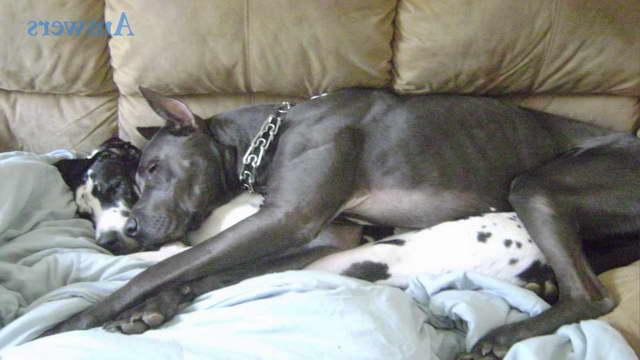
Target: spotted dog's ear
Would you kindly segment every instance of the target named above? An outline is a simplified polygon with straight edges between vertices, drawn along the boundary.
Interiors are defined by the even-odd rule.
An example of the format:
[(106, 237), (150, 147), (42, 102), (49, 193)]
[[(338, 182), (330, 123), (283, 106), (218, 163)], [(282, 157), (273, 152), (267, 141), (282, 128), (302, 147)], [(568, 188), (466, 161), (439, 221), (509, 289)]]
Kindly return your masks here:
[(58, 170), (62, 177), (65, 183), (73, 190), (77, 188), (83, 180), (83, 176), (88, 169), (93, 164), (94, 160), (92, 159), (64, 159), (55, 163), (54, 165)]
[(206, 131), (206, 123), (192, 112), (185, 103), (173, 98), (164, 96), (144, 87), (140, 87), (139, 89), (143, 96), (147, 101), (151, 108), (161, 117), (166, 121), (165, 126), (171, 128), (179, 130), (190, 129), (198, 131)]

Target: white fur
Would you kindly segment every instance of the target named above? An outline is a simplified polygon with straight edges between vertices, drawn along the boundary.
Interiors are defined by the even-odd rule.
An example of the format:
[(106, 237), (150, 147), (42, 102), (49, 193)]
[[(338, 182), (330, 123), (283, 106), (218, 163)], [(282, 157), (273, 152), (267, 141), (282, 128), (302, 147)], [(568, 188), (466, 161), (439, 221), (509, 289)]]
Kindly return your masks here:
[(126, 208), (122, 202), (118, 202), (118, 204), (114, 207), (105, 209), (101, 207), (96, 214), (97, 219), (96, 224), (97, 235), (111, 231), (115, 231), (119, 232), (123, 229), (126, 222), (128, 218), (123, 215), (123, 211), (131, 210)]
[(263, 197), (259, 194), (244, 192), (226, 204), (214, 210), (212, 213), (198, 229), (188, 234), (188, 239), (191, 244), (195, 245), (213, 236), (234, 225), (244, 219), (256, 213), (260, 208), (263, 202)]
[[(262, 204), (263, 200), (262, 196), (245, 192), (236, 197), (226, 204), (214, 210), (210, 216), (205, 221), (200, 228), (192, 232), (187, 235), (188, 240), (191, 244), (196, 245), (209, 238), (216, 235), (226, 229), (257, 212)], [(190, 247), (179, 242), (175, 242), (163, 246), (157, 251), (150, 251), (131, 254), (130, 256), (146, 260), (159, 261), (174, 255), (189, 248)]]
[(94, 184), (93, 180), (91, 176), (93, 170), (88, 170), (87, 175), (87, 182), (83, 184), (76, 189), (75, 197), (79, 212), (84, 213), (90, 214), (91, 216), (95, 215), (96, 211), (101, 211), (101, 206), (99, 201), (92, 194)]
[[(307, 269), (323, 270), (341, 274), (353, 264), (368, 261), (387, 265), (391, 278), (377, 282), (400, 287), (407, 287), (409, 276), (421, 273), (436, 274), (459, 270), (474, 271), (519, 285), (524, 285), (516, 276), (537, 260), (544, 262), (544, 257), (538, 248), (530, 241), (529, 236), (520, 220), (515, 217), (515, 213), (491, 213), (481, 216), (468, 218), (463, 220), (446, 222), (424, 230), (406, 232), (402, 234), (390, 236), (373, 244), (368, 244), (323, 258), (308, 266)], [(401, 246), (380, 243), (392, 239), (404, 240), (405, 244)], [(493, 234), (484, 242), (478, 241), (478, 232), (487, 232)], [(511, 240), (511, 246), (505, 246), (505, 239)], [(519, 260), (514, 264), (508, 263), (513, 259)]]
[(159, 249), (155, 251), (148, 251), (129, 254), (128, 256), (144, 260), (158, 262), (174, 255), (190, 248), (190, 246), (185, 245), (180, 242), (173, 242), (175, 243), (170, 243), (163, 246)]

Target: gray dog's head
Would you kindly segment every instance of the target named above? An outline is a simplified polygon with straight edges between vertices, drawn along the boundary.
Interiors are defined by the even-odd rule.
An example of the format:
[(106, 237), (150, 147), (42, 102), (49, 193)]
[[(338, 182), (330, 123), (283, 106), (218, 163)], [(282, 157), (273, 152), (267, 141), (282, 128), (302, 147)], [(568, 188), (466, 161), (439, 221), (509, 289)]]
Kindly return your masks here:
[(153, 110), (166, 121), (162, 128), (137, 128), (142, 135), (151, 139), (144, 148), (136, 174), (136, 182), (139, 194), (139, 200), (133, 208), (125, 230), (129, 236), (139, 241), (144, 249), (154, 249), (167, 242), (180, 241), (187, 231), (197, 228), (214, 208), (229, 200), (232, 195), (228, 185), (229, 174), (225, 173), (224, 159), (229, 149), (210, 134), (206, 121), (193, 114), (185, 104), (178, 100), (160, 95), (147, 89), (141, 88), (141, 92)]

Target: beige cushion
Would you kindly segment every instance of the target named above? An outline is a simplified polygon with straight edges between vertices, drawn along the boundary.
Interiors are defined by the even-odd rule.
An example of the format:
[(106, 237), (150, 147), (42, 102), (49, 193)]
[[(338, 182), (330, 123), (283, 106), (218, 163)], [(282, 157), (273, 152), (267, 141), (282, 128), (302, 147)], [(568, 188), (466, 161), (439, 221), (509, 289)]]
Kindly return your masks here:
[(318, 2), (291, 0), (249, 1), (205, 0), (181, 1), (168, 1), (159, 6), (155, 0), (107, 0), (106, 18), (110, 21), (116, 22), (122, 10), (126, 12), (136, 36), (114, 37), (110, 42), (115, 82), (125, 95), (135, 95), (140, 84), (170, 95), (266, 92), (285, 95), (310, 95), (332, 89), (355, 86), (382, 86), (390, 83), (391, 69), (391, 47), (395, 2), (391, 0), (330, 0)]
[(482, 0), (437, 1), (433, 0), (401, 0), (398, 7), (394, 60), (397, 74), (394, 85), (397, 90), (405, 92), (456, 92), (501, 94), (518, 92), (533, 93), (547, 92), (560, 93), (604, 93), (640, 96), (640, 1), (634, 0), (603, 1), (599, 0), (540, 0), (536, 1)]
[(635, 130), (640, 124), (640, 99), (633, 97), (598, 95), (538, 95), (536, 96), (509, 96), (504, 98), (521, 106), (564, 116), (571, 118), (588, 122), (602, 127), (620, 131), (628, 131)]
[(62, 148), (89, 151), (116, 133), (117, 99), (114, 92), (109, 95), (89, 97), (85, 96), (32, 94), (13, 92), (0, 91), (0, 151), (17, 150), (29, 151), (39, 153)]
[[(629, 131), (636, 128), (640, 121), (640, 103), (637, 98), (629, 97), (597, 95), (571, 96), (514, 96), (502, 97), (506, 100), (522, 106), (553, 113), (584, 121), (608, 128), (623, 131)], [(276, 103), (284, 100), (303, 101), (304, 98), (273, 96), (262, 94), (228, 95), (202, 95), (180, 96), (176, 97), (184, 100), (196, 114), (206, 118), (222, 112), (253, 104), (268, 103)], [(124, 138), (132, 141), (140, 146), (145, 142), (134, 128), (138, 126), (149, 126), (162, 125), (162, 121), (149, 107), (142, 97), (137, 96), (121, 96), (119, 103), (120, 135)]]
[(599, 277), (612, 294), (619, 302), (618, 307), (611, 313), (600, 318), (608, 322), (622, 334), (634, 349), (636, 353), (640, 355), (640, 260), (628, 266), (611, 270), (600, 275)]
[(22, 0), (2, 2), (0, 16), (0, 89), (30, 92), (65, 94), (100, 94), (114, 89), (110, 71), (106, 36), (72, 36), (66, 35), (54, 36), (50, 31), (59, 32), (59, 27), (48, 28), (49, 34), (45, 36), (44, 25), (31, 29), (32, 37), (28, 32), (31, 26), (30, 21), (47, 21), (51, 23), (55, 21), (103, 21), (104, 2), (100, 0)]

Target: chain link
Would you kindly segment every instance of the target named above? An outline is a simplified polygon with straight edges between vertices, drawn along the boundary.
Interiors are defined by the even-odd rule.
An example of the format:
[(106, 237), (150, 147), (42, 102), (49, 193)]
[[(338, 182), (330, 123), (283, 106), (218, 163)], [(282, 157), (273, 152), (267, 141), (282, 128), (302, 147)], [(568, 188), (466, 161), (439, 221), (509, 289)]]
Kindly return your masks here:
[(255, 181), (257, 169), (260, 165), (264, 155), (272, 142), (275, 138), (279, 130), (282, 120), (294, 104), (285, 101), (276, 109), (275, 113), (269, 116), (256, 135), (253, 139), (249, 148), (243, 158), (243, 166), (240, 172), (239, 179), (244, 189), (252, 193), (255, 192), (253, 185)]

